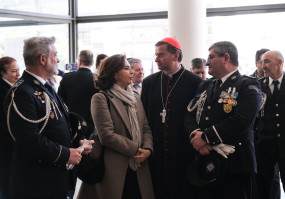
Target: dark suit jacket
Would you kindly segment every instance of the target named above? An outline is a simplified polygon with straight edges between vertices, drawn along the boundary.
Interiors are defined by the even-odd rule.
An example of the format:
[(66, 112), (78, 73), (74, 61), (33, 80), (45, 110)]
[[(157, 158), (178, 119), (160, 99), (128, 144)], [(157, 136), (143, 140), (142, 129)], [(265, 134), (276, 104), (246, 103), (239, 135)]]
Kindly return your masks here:
[(65, 103), (68, 107), (70, 112), (74, 112), (82, 116), (86, 120), (87, 124), (87, 129), (85, 133), (87, 137), (92, 133), (94, 129), (94, 125), (92, 119), (90, 111), (91, 97), (96, 93), (100, 91), (94, 87), (93, 74), (90, 69), (84, 68), (80, 68), (75, 72), (66, 73), (61, 81), (59, 86), (58, 93), (62, 98)]
[[(42, 127), (44, 122), (36, 123), (27, 122), (15, 111), (14, 107), (11, 108), (9, 121), (12, 133), (16, 140), (14, 143), (14, 152), (12, 162), (12, 167), (10, 181), (10, 190), (11, 198), (32, 198), (43, 197), (52, 198), (53, 196), (66, 194), (68, 181), (67, 176), (66, 164), (70, 154), (69, 149), (71, 141), (71, 135), (66, 111), (58, 98), (60, 110), (62, 117), (57, 112), (58, 119), (54, 116), (55, 112), (52, 108), (51, 114), (45, 127), (41, 133), (38, 133)], [(34, 77), (25, 71), (20, 79), (9, 92), (7, 100), (5, 102), (5, 110), (7, 110), (11, 100), (11, 92), (14, 91), (14, 100), (19, 112), (25, 117), (31, 120), (38, 120), (46, 115), (46, 100), (43, 94), (45, 92), (51, 97), (50, 92)]]
[[(202, 93), (206, 90), (207, 98), (204, 104), (199, 124), (196, 120), (196, 113), (197, 109), (187, 114), (185, 120), (185, 125), (188, 135), (193, 131), (199, 128), (203, 131), (209, 140), (210, 145), (216, 145), (220, 143), (219, 136), (223, 142), (223, 143), (235, 146), (235, 152), (228, 157), (228, 167), (229, 173), (239, 173), (256, 172), (256, 163), (254, 147), (253, 130), (252, 131), (254, 120), (261, 105), (261, 99), (260, 86), (258, 82), (255, 78), (239, 75), (241, 74), (237, 71), (226, 80), (212, 98), (210, 98), (213, 88), (213, 79), (210, 79), (200, 85), (193, 104), (199, 99)], [(218, 100), (222, 98), (221, 96), (225, 91), (227, 94), (230, 87), (231, 89), (236, 88), (236, 95), (235, 99), (237, 103), (236, 106), (228, 107), (227, 107), (226, 103), (219, 103)]]
[(258, 80), (260, 81), (261, 87), (262, 92), (266, 94), (266, 101), (263, 109), (259, 113), (258, 117), (256, 121), (256, 126), (255, 130), (257, 134), (257, 142), (256, 146), (259, 153), (266, 154), (266, 157), (274, 158), (276, 162), (279, 157), (285, 158), (285, 128), (284, 124), (285, 118), (285, 75), (284, 75), (281, 83), (276, 102), (273, 101), (272, 94), (268, 84), (269, 84), (269, 77), (265, 77)]
[(0, 163), (4, 162), (5, 160), (5, 163), (9, 163), (11, 159), (13, 146), (11, 137), (8, 131), (7, 124), (7, 119), (6, 114), (4, 110), (4, 100), (11, 86), (0, 77)]

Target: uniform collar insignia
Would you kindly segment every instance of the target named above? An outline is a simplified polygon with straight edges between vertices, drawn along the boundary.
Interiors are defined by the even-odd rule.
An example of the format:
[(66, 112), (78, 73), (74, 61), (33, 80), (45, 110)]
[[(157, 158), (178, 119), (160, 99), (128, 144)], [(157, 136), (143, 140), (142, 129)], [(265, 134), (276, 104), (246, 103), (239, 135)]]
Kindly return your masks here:
[(40, 82), (39, 81), (34, 79), (33, 82), (35, 84), (39, 86), (40, 84)]
[(231, 77), (231, 80), (234, 80), (238, 77), (235, 75)]
[(17, 87), (25, 81), (22, 79), (18, 81), (13, 85), (13, 87)]
[(263, 83), (266, 83), (267, 81), (267, 79), (264, 79)]
[(42, 94), (42, 92), (36, 91), (35, 90), (34, 95), (36, 95), (37, 96)]

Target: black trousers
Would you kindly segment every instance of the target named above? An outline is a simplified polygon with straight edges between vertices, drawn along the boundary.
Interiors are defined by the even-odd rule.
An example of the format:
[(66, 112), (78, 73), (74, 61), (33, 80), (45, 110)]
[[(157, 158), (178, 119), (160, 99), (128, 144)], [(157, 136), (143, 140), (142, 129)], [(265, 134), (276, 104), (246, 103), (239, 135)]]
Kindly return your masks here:
[(200, 199), (254, 199), (255, 197), (255, 187), (253, 179), (254, 179), (254, 174), (248, 173), (243, 173), (241, 174), (235, 174), (227, 175), (221, 180), (217, 183), (215, 182), (211, 183), (208, 185), (201, 188), (197, 188), (197, 198)]
[(137, 177), (137, 173), (131, 169), (129, 167), (126, 174), (126, 176), (124, 186), (122, 197), (122, 199), (140, 199), (142, 198), (141, 195), (138, 183)]
[(10, 166), (11, 166), (9, 161), (1, 160), (0, 161), (0, 199), (9, 199), (8, 195), (9, 185)]

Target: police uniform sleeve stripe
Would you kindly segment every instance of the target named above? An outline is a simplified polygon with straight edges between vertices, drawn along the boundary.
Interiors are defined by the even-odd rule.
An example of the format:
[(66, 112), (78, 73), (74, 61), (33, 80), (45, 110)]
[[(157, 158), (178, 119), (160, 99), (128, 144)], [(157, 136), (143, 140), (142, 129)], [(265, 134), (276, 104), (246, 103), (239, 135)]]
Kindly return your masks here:
[(223, 142), (223, 141), (219, 135), (214, 125), (212, 127), (216, 135), (220, 141), (222, 144)]
[(58, 156), (53, 163), (56, 163), (58, 160), (61, 154), (62, 150), (62, 146), (60, 145), (59, 155)]

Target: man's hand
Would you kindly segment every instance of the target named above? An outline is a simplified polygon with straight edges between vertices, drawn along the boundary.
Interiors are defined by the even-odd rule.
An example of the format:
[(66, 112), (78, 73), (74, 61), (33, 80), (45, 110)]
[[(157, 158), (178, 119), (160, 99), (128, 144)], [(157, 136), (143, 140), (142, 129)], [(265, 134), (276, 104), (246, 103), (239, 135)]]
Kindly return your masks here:
[(201, 135), (204, 133), (201, 131), (193, 131), (192, 133), (192, 137), (194, 134), (194, 136), (191, 140), (190, 142), (197, 151), (199, 151), (199, 149), (203, 146), (207, 144), (201, 137)]
[[(90, 153), (93, 147), (91, 146), (94, 144), (94, 140), (80, 140), (80, 147), (82, 151), (82, 154), (86, 154)], [(83, 150), (82, 148), (83, 146)]]
[(209, 155), (211, 150), (212, 150), (212, 147), (208, 144), (206, 144), (199, 149), (199, 153), (202, 155)]
[(77, 148), (69, 148), (70, 152), (69, 160), (68, 160), (67, 164), (79, 164), (81, 160), (82, 156), (81, 154), (81, 150)]
[(135, 162), (140, 163), (144, 162), (151, 154), (151, 151), (147, 149), (145, 149), (139, 148), (137, 154), (134, 156)]

